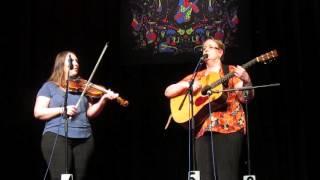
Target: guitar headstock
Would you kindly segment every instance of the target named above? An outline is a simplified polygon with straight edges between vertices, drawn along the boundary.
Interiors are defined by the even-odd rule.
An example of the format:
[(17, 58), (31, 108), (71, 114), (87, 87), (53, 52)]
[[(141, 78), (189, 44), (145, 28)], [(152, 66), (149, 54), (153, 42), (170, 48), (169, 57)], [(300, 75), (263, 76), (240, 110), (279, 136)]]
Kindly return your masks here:
[(267, 63), (269, 61), (274, 60), (277, 56), (278, 58), (278, 54), (277, 50), (273, 50), (269, 52), (268, 52), (257, 57), (256, 56), (256, 61), (259, 62)]

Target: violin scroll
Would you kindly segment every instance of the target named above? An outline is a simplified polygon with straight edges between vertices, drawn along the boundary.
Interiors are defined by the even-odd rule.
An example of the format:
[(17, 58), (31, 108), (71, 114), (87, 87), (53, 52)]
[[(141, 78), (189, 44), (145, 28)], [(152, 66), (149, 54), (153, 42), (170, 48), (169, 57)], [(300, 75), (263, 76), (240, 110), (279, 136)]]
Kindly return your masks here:
[(123, 99), (123, 98), (119, 96), (119, 97), (116, 98), (117, 101), (121, 106), (126, 107), (130, 104), (129, 103), (126, 99)]

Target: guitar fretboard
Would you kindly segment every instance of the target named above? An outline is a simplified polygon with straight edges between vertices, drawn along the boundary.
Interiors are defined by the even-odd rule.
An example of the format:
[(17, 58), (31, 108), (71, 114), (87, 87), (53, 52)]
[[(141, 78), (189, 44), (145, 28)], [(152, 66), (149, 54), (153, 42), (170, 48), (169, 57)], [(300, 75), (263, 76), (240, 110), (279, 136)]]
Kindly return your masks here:
[[(214, 82), (209, 86), (212, 88), (214, 88), (219, 85), (223, 83), (229, 79), (235, 76), (234, 73), (235, 72), (231, 72), (227, 74), (220, 79)], [(255, 58), (250, 61), (242, 65), (243, 68), (246, 69), (253, 65), (257, 62), (257, 58)]]
[[(245, 69), (246, 69), (253, 65), (257, 62), (266, 62), (268, 60), (273, 59), (278, 56), (278, 54), (277, 50), (273, 50), (271, 51), (253, 59), (246, 63), (241, 66)], [(220, 79), (214, 82), (209, 86), (206, 87), (204, 92), (212, 88), (214, 88), (222, 83), (223, 83), (234, 76), (234, 72), (230, 72)]]

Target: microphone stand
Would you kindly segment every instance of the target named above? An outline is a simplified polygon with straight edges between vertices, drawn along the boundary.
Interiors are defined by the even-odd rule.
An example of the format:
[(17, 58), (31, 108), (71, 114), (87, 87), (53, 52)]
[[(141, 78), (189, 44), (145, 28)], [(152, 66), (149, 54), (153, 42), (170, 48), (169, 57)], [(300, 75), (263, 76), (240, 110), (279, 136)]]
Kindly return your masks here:
[(68, 171), (68, 123), (67, 106), (67, 101), (69, 92), (69, 88), (70, 70), (74, 69), (73, 68), (72, 64), (72, 60), (70, 58), (69, 60), (69, 67), (67, 72), (66, 89), (64, 100), (64, 109), (63, 113), (65, 138), (65, 174), (62, 174), (61, 176), (61, 180), (73, 180), (73, 178), (72, 174), (69, 174)]
[(189, 164), (188, 179), (195, 179), (191, 177), (189, 177), (193, 174), (195, 174), (196, 173), (190, 170), (195, 169), (196, 169), (195, 164), (195, 142), (194, 144), (195, 138), (195, 125), (194, 118), (193, 99), (193, 87), (192, 89), (195, 79), (195, 78), (198, 72), (199, 67), (203, 64), (204, 57), (201, 57), (198, 62), (193, 72), (193, 75), (191, 81), (189, 82), (189, 86), (181, 103), (179, 107), (179, 110), (181, 110), (185, 101), (187, 96), (189, 95), (190, 108), (191, 116), (191, 122), (190, 120), (188, 125), (189, 145)]
[[(244, 178), (246, 180), (254, 180), (256, 176), (252, 175), (251, 166), (250, 148), (249, 124), (248, 121), (248, 107), (247, 102), (245, 108), (246, 114), (246, 120), (247, 134), (246, 139), (247, 143), (247, 155), (248, 171), (248, 175), (245, 175)], [(239, 88), (228, 89), (222, 90), (215, 90), (209, 89), (207, 90), (207, 94), (210, 95), (212, 93), (228, 92), (235, 91), (243, 91), (255, 89), (259, 88), (272, 87), (276, 86), (280, 86), (280, 83), (274, 83), (274, 84), (255, 86), (250, 86)], [(245, 93), (245, 97), (246, 99), (248, 94), (245, 92), (244, 92)]]
[(252, 89), (263, 88), (267, 87), (280, 86), (280, 83), (276, 83), (267, 85), (253, 86), (249, 86), (238, 88), (229, 89), (219, 90), (213, 90), (209, 89), (207, 90), (207, 94), (216, 93), (224, 92), (237, 91), (251, 90)]

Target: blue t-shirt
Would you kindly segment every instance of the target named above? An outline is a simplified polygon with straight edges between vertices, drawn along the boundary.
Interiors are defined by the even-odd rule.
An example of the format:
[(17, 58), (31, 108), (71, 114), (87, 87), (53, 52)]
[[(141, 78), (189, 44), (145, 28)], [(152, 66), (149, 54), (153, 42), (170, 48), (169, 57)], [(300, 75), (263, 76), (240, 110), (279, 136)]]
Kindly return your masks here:
[[(68, 119), (68, 137), (73, 138), (88, 138), (92, 133), (91, 126), (87, 116), (86, 111), (88, 107), (88, 99), (84, 96), (81, 101), (78, 107), (78, 113), (70, 119)], [(49, 108), (54, 107), (63, 107), (64, 103), (64, 99), (65, 93), (59, 86), (52, 82), (45, 82), (41, 88), (38, 92), (37, 96), (43, 96), (50, 97)], [(43, 134), (46, 132), (51, 132), (56, 133), (62, 136), (65, 136), (65, 121), (62, 115), (54, 117), (46, 122)], [(70, 92), (68, 95), (67, 104), (70, 105), (75, 105), (80, 97), (80, 93), (74, 93)]]

